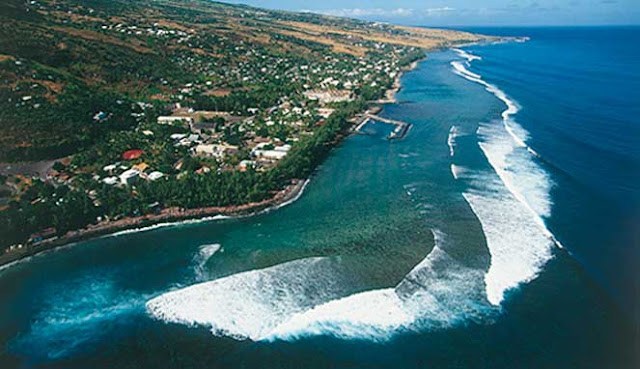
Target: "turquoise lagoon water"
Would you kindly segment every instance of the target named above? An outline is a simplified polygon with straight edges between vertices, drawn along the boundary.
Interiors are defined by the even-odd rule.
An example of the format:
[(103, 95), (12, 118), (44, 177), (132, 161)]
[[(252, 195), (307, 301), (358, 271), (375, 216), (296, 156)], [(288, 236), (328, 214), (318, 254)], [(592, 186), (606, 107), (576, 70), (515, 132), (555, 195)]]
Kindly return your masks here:
[[(382, 115), (414, 124), (405, 140), (387, 141), (388, 126), (378, 123), (366, 126), (368, 134), (348, 137), (315, 173), (301, 198), (288, 206), (249, 218), (194, 222), (101, 238), (41, 255), (0, 272), (0, 361), (2, 367), (91, 368), (361, 367), (480, 368), (631, 368), (638, 363), (638, 336), (634, 319), (637, 252), (631, 236), (638, 197), (637, 94), (638, 72), (629, 66), (638, 60), (638, 52), (616, 47), (610, 40), (634, 39), (639, 32), (633, 29), (518, 29), (481, 31), (532, 36), (530, 42), (487, 45), (432, 53), (417, 69), (404, 76), (398, 104), (386, 106)], [(603, 82), (614, 84), (618, 94), (602, 93)]]

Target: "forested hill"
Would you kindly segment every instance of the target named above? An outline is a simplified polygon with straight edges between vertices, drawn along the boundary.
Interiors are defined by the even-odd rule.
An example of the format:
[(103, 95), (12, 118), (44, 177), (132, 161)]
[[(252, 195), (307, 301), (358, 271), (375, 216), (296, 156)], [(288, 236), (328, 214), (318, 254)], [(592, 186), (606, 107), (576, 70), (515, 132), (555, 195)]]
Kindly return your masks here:
[[(62, 157), (86, 148), (111, 131), (132, 129), (136, 124), (134, 117), (141, 102), (152, 103), (157, 110), (173, 101), (187, 99), (194, 105), (207, 104), (216, 91), (232, 91), (245, 102), (229, 99), (213, 102), (229, 109), (245, 104), (267, 104), (275, 86), (283, 90), (300, 88), (289, 81), (279, 81), (263, 71), (281, 60), (305, 63), (336, 53), (348, 58), (361, 57), (386, 52), (380, 45), (392, 45), (431, 48), (478, 39), (472, 34), (452, 31), (411, 28), (303, 13), (281, 12), (199, 0), (3, 0), (0, 5), (0, 156), (2, 162)], [(109, 120), (95, 119), (99, 112), (109, 112)], [(186, 85), (192, 90), (187, 96), (182, 93)]]

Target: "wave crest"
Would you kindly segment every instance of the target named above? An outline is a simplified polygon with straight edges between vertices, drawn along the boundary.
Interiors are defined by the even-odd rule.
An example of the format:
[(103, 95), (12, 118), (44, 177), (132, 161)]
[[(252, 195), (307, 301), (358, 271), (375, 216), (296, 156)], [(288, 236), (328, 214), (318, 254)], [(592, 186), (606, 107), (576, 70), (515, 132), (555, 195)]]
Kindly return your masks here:
[[(527, 145), (528, 133), (512, 118), (520, 109), (519, 105), (498, 87), (483, 80), (480, 75), (469, 71), (458, 60), (451, 62), (453, 72), (468, 80), (481, 85), (505, 104), (507, 108), (501, 113), (502, 119), (501, 124), (489, 123), (480, 123), (478, 130), (479, 146), (502, 183), (492, 183), (492, 176), (477, 174), (464, 176), (476, 184), (477, 190), (464, 193), (464, 197), (480, 220), (492, 258), (491, 266), (485, 277), (488, 300), (495, 305), (499, 305), (503, 299), (505, 291), (527, 282), (536, 277), (544, 264), (552, 257), (551, 248), (554, 244), (562, 246), (547, 227), (543, 218), (550, 217), (552, 204), (550, 194), (553, 183), (547, 172), (536, 161), (537, 153)], [(462, 54), (457, 52), (469, 62), (473, 61), (469, 53)], [(462, 177), (451, 167), (456, 179)]]

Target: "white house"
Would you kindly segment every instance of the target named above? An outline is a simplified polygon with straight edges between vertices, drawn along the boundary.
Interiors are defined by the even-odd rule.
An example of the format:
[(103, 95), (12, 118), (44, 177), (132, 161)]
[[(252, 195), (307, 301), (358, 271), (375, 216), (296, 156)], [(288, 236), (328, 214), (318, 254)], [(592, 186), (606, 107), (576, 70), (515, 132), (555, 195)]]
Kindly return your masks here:
[(154, 181), (159, 179), (165, 176), (164, 175), (162, 172), (157, 171), (153, 171), (148, 175), (148, 179), (151, 181)]
[(115, 164), (111, 164), (106, 166), (103, 168), (103, 171), (108, 172), (113, 172), (117, 167), (117, 165)]
[(129, 169), (124, 172), (120, 175), (120, 180), (122, 184), (127, 185), (133, 184), (139, 177), (139, 173), (138, 171), (133, 169)]
[(107, 177), (102, 180), (103, 182), (104, 183), (108, 185), (114, 185), (118, 183), (118, 178), (114, 176), (112, 177)]
[(322, 103), (328, 103), (339, 102), (352, 101), (353, 99), (352, 92), (348, 90), (310, 90), (303, 93), (307, 99), (316, 101), (316, 100)]
[(159, 124), (177, 124), (175, 123), (182, 124), (184, 123), (191, 124), (193, 123), (193, 118), (189, 116), (159, 116), (157, 120), (158, 125)]
[(177, 133), (170, 135), (170, 137), (173, 140), (180, 140), (186, 137), (188, 135), (184, 134)]
[(222, 144), (201, 144), (195, 147), (195, 153), (199, 155), (211, 156), (218, 158), (224, 158), (225, 153), (229, 153), (237, 151), (239, 147), (235, 146)]
[(285, 157), (288, 153), (291, 148), (290, 145), (277, 146), (272, 149), (268, 150), (262, 149), (270, 143), (260, 143), (252, 150), (251, 154), (258, 158), (263, 158), (273, 160), (279, 160)]

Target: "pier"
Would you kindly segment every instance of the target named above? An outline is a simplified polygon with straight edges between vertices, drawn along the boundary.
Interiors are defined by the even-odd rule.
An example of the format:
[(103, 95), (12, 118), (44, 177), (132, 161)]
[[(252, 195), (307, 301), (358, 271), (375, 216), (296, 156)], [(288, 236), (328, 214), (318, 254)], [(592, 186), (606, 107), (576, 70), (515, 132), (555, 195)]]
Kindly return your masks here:
[(395, 125), (397, 127), (389, 135), (387, 138), (391, 140), (392, 139), (403, 139), (411, 128), (411, 124), (404, 122), (387, 118), (385, 118), (369, 113), (365, 113), (362, 118), (359, 124), (354, 128), (354, 132), (362, 134), (364, 133), (360, 130), (371, 120), (375, 120), (387, 124)]

